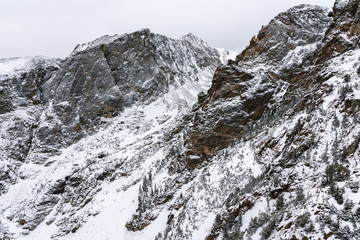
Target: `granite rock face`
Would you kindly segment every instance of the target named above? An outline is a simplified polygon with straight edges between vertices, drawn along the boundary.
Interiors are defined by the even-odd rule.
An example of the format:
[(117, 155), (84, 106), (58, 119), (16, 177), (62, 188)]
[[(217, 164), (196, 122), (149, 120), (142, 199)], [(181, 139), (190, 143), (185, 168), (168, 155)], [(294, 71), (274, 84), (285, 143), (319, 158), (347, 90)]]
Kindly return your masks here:
[(357, 24), (360, 20), (359, 1), (353, 0), (344, 3), (344, 1), (339, 0), (335, 2), (333, 10), (334, 20), (332, 24), (327, 31), (324, 38), (325, 46), (317, 53), (319, 62), (323, 62), (332, 58), (339, 56), (347, 51), (356, 49), (359, 45), (360, 26)]
[[(301, 5), (279, 14), (252, 39), (249, 46), (233, 60), (224, 65), (218, 65), (224, 58), (221, 53), (190, 33), (177, 41), (145, 30), (121, 36), (105, 36), (86, 44), (78, 45), (69, 57), (51, 66), (42, 66), (42, 70), (27, 70), (22, 79), (20, 72), (0, 80), (11, 79), (19, 84), (4, 84), (1, 90), (12, 105), (1, 114), (0, 151), (0, 188), (0, 238), (11, 239), (154, 239), (158, 240), (211, 239), (359, 239), (360, 155), (360, 91), (359, 0), (336, 0), (333, 10), (317, 6)], [(10, 95), (9, 86), (16, 86), (16, 95)]]
[[(107, 44), (97, 44), (80, 51), (76, 49), (61, 65), (61, 70), (51, 79), (44, 84), (44, 99), (48, 101), (65, 102), (71, 100), (70, 105), (74, 105), (83, 112), (80, 117), (89, 118), (99, 116), (112, 116), (118, 111), (137, 102), (151, 102), (159, 95), (167, 92), (169, 85), (178, 83), (175, 79), (191, 78), (190, 73), (196, 72), (197, 68), (213, 67), (220, 64), (219, 55), (216, 49), (209, 48), (206, 44), (194, 36), (189, 35), (180, 40), (173, 40), (166, 37), (152, 33), (147, 29), (124, 36), (120, 36)], [(189, 61), (192, 56), (195, 62)]]
[(117, 115), (125, 108), (137, 103), (149, 103), (166, 93), (171, 85), (181, 86), (186, 79), (197, 81), (199, 70), (208, 68), (213, 69), (220, 64), (220, 53), (215, 49), (210, 47), (203, 41), (191, 34), (185, 36), (180, 40), (173, 40), (161, 35), (155, 34), (147, 29), (123, 36), (103, 37), (87, 45), (79, 45), (68, 58), (60, 63), (60, 68), (42, 87), (44, 102), (50, 104), (47, 111), (52, 112), (57, 122), (39, 129), (36, 138), (40, 140), (38, 145), (54, 147), (54, 142), (70, 144), (80, 139), (89, 131), (93, 131), (99, 123), (101, 117), (110, 118)]
[(18, 74), (13, 76), (3, 75), (0, 90), (0, 113), (9, 113), (21, 107), (38, 106), (41, 112), (34, 113), (36, 120), (28, 125), (36, 126), (26, 131), (26, 135), (32, 136), (26, 151), (28, 153), (31, 144), (32, 150), (28, 160), (40, 163), (45, 161), (48, 155), (57, 154), (59, 149), (75, 142), (90, 133), (96, 132), (101, 123), (100, 118), (110, 118), (119, 114), (124, 108), (137, 104), (147, 104), (153, 102), (160, 96), (168, 92), (170, 86), (181, 86), (187, 78), (197, 83), (201, 70), (206, 69), (212, 71), (220, 64), (221, 54), (215, 49), (210, 47), (202, 40), (191, 34), (185, 36), (179, 40), (170, 39), (164, 36), (152, 33), (147, 29), (121, 36), (105, 36), (87, 44), (78, 45), (68, 58), (61, 61), (57, 60), (54, 64), (36, 59), (26, 65), (26, 70), (17, 69)]
[[(54, 163), (53, 158), (59, 155), (68, 147), (106, 127), (113, 117), (121, 117), (125, 110), (137, 106), (147, 106), (159, 100), (165, 95), (171, 96), (163, 100), (170, 107), (172, 101), (176, 109), (186, 109), (194, 102), (197, 93), (209, 86), (211, 77), (216, 68), (226, 56), (194, 35), (189, 34), (178, 40), (152, 33), (147, 28), (140, 31), (120, 36), (104, 36), (89, 43), (78, 45), (66, 59), (61, 60), (43, 59), (39, 57), (32, 59), (4, 59), (0, 68), (5, 74), (0, 75), (0, 96), (1, 141), (0, 155), (3, 160), (0, 164), (0, 195), (6, 194), (9, 188), (13, 185), (37, 175), (36, 170), (28, 171), (28, 166), (34, 164), (45, 169)], [(109, 169), (92, 175), (84, 176), (89, 170), (87, 166), (80, 166), (74, 171), (63, 177), (54, 179), (35, 191), (42, 192), (37, 199), (28, 199), (32, 207), (28, 214), (12, 213), (8, 218), (19, 223), (23, 229), (32, 231), (46, 218), (56, 205), (64, 207), (69, 203), (74, 206), (84, 206), (99, 189), (99, 181), (111, 176), (121, 166), (118, 162), (114, 165), (109, 163)], [(61, 234), (68, 234), (69, 221), (59, 221), (58, 224), (62, 226)], [(106, 159), (106, 153), (99, 153), (98, 157), (92, 159), (93, 163)], [(139, 127), (129, 123), (129, 128), (139, 132)], [(169, 118), (165, 116), (158, 122), (166, 122)], [(77, 197), (72, 196), (77, 191)]]
[[(292, 73), (298, 66), (313, 54), (314, 45), (319, 44), (325, 32), (332, 23), (328, 8), (317, 7), (306, 5), (300, 5), (278, 15), (267, 25), (261, 29), (258, 35), (251, 40), (250, 44), (242, 53), (237, 56), (235, 61), (231, 61), (225, 66), (220, 66), (215, 73), (211, 87), (208, 91), (206, 98), (202, 101), (194, 115), (186, 144), (186, 164), (191, 168), (197, 167), (201, 162), (205, 161), (243, 135), (245, 129), (262, 117), (264, 113), (275, 113), (277, 107), (273, 106), (275, 102), (274, 98), (284, 85), (288, 84), (292, 81), (288, 74), (290, 68)], [(292, 93), (288, 92), (289, 98), (293, 97)]]
[(279, 65), (284, 59), (290, 51), (302, 46), (304, 46), (315, 43), (322, 40), (324, 33), (332, 22), (329, 10), (326, 8), (318, 7), (314, 7), (307, 5), (300, 5), (281, 13), (260, 30), (257, 36), (252, 38), (249, 45), (242, 53), (237, 56), (236, 61), (241, 64), (241, 62), (267, 61), (267, 64), (272, 64)]
[(23, 59), (19, 58), (7, 59), (0, 59), (0, 110), (0, 114), (7, 113), (17, 108), (32, 105), (36, 105), (40, 104), (42, 100), (41, 89), (42, 84), (50, 77), (50, 73), (57, 70), (58, 68), (57, 64), (60, 60), (41, 57), (35, 57), (31, 58), (29, 57)]

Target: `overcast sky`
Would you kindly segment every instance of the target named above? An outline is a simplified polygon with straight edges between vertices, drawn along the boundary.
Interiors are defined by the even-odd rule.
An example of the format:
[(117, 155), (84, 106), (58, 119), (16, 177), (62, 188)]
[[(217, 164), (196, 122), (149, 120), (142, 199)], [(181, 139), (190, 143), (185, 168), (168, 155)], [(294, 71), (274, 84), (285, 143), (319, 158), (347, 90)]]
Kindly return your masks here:
[(256, 35), (261, 26), (266, 24), (280, 12), (284, 11), (293, 6), (303, 3), (332, 7), (335, 0), (125, 0), (0, 0), (0, 58), (41, 55), (64, 58), (71, 52), (78, 43), (88, 42), (104, 35), (110, 35), (128, 33), (149, 27), (152, 32), (166, 35), (173, 38), (178, 38), (190, 32), (200, 37), (214, 47), (221, 47), (239, 51), (247, 46), (252, 36)]

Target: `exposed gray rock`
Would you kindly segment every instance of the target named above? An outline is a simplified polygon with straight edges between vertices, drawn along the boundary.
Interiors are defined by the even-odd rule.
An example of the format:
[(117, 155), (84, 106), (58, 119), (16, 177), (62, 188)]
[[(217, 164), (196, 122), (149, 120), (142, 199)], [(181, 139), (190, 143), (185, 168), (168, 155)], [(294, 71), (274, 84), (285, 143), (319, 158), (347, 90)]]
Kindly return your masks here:
[(199, 69), (213, 69), (220, 64), (220, 53), (215, 49), (210, 47), (203, 41), (191, 34), (185, 36), (180, 40), (174, 40), (161, 35), (155, 34), (146, 29), (134, 33), (121, 36), (103, 37), (88, 44), (78, 46), (70, 56), (59, 64), (60, 68), (42, 87), (42, 98), (47, 105), (45, 116), (40, 123), (34, 137), (35, 141), (34, 147), (36, 152), (56, 152), (57, 148), (65, 146), (81, 139), (84, 135), (97, 129), (101, 117), (110, 118), (120, 113), (123, 109), (137, 103), (150, 103), (160, 96), (166, 93), (171, 85), (182, 85), (187, 78), (197, 82)]
[[(266, 26), (261, 29), (257, 37), (252, 38), (249, 46), (236, 58), (236, 62), (231, 62), (226, 66), (219, 66), (214, 75), (212, 85), (207, 94), (207, 101), (203, 96), (198, 108), (194, 111), (192, 120), (188, 123), (191, 127), (187, 131), (188, 136), (185, 142), (186, 152), (185, 161), (188, 168), (193, 169), (200, 165), (243, 135), (245, 130), (250, 128), (252, 124), (261, 118), (264, 113), (275, 112), (278, 107), (270, 107), (275, 101), (272, 96), (280, 91), (286, 83), (278, 80), (287, 80), (292, 78), (287, 76), (288, 69), (292, 69), (291, 72), (297, 69), (299, 62), (294, 60), (300, 58), (300, 64), (315, 53), (316, 48), (307, 47), (319, 42), (332, 22), (332, 18), (328, 16), (330, 9), (308, 5), (300, 5), (278, 15)], [(288, 92), (290, 100), (296, 94)]]
[[(343, 1), (337, 1), (333, 13), (322, 7), (302, 5), (280, 14), (266, 26), (237, 59), (215, 69), (218, 53), (190, 33), (181, 40), (175, 40), (151, 33), (147, 30), (121, 36), (105, 36), (90, 43), (77, 46), (71, 55), (59, 64), (59, 70), (46, 73), (39, 104), (33, 101), (35, 88), (29, 87), (23, 98), (28, 102), (22, 107), (17, 105), (2, 115), (1, 129), (12, 130), (13, 139), (2, 132), (0, 142), (9, 147), (21, 146), (13, 152), (0, 149), (1, 184), (0, 213), (5, 217), (0, 228), (6, 235), (29, 239), (42, 237), (57, 239), (97, 237), (141, 239), (181, 240), (186, 239), (302, 239), (359, 238), (359, 211), (358, 194), (360, 174), (359, 167), (360, 105), (358, 25), (358, 0)], [(213, 81), (206, 94), (197, 84), (214, 72)], [(31, 142), (24, 136), (32, 133)], [(189, 111), (181, 111), (185, 105)]]
[[(1, 140), (4, 144), (0, 151), (0, 155), (5, 161), (0, 162), (0, 192), (4, 195), (10, 186), (20, 181), (31, 179), (38, 174), (37, 170), (27, 170), (28, 166), (34, 164), (45, 169), (55, 165), (54, 158), (66, 147), (74, 144), (84, 137), (97, 132), (101, 127), (105, 129), (107, 120), (122, 114), (123, 110), (135, 105), (148, 105), (168, 93), (171, 89), (185, 92), (186, 96), (196, 99), (197, 90), (202, 87), (199, 81), (209, 80), (205, 85), (210, 85), (210, 78), (224, 56), (191, 33), (178, 41), (151, 32), (147, 29), (137, 32), (120, 36), (104, 36), (90, 43), (78, 45), (69, 57), (55, 64), (42, 67), (36, 64), (26, 71), (6, 76), (1, 83), (0, 93), (4, 97), (0, 100), (2, 125)], [(120, 176), (127, 176), (126, 171), (135, 170), (139, 163), (121, 170), (122, 161), (114, 160), (107, 164), (108, 151), (101, 151), (81, 165), (74, 165), (73, 170), (50, 181), (39, 184), (34, 189), (38, 194), (37, 199), (24, 199), (21, 204), (27, 205), (26, 210), (14, 211), (8, 215), (8, 219), (19, 224), (21, 228), (33, 231), (52, 212), (53, 217), (47, 220), (46, 225), (54, 222), (60, 229), (57, 236), (61, 236), (79, 228), (84, 222), (83, 217), (72, 216), (88, 204), (96, 193), (101, 190), (101, 182)], [(186, 106), (193, 99), (180, 100), (182, 96), (171, 96), (179, 99), (179, 108)], [(160, 146), (148, 149), (145, 145), (140, 154), (154, 153)], [(158, 121), (164, 123), (170, 118), (166, 116)], [(131, 130), (138, 131), (138, 126), (128, 126)], [(187, 86), (182, 90), (184, 83), (196, 88), (192, 89)], [(100, 169), (97, 164), (105, 162)], [(65, 213), (68, 219), (60, 218)], [(136, 159), (144, 160), (144, 157), (137, 157)]]

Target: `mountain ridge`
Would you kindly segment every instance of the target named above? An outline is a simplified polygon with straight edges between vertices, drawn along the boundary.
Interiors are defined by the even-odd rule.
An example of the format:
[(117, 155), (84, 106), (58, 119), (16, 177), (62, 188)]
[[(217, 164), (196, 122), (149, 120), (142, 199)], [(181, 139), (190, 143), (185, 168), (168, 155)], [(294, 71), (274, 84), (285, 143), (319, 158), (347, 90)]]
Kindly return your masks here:
[[(332, 12), (322, 7), (301, 5), (279, 14), (252, 39), (249, 46), (233, 60), (217, 67), (222, 58), (217, 50), (206, 46), (191, 35), (185, 36), (198, 44), (182, 43), (143, 30), (129, 35), (119, 46), (117, 41), (74, 53), (59, 66), (64, 71), (53, 69), (45, 75), (45, 94), (41, 98), (47, 108), (31, 116), (22, 109), (24, 116), (20, 121), (8, 113), (0, 115), (4, 119), (2, 129), (23, 129), (12, 136), (2, 135), (0, 142), (24, 140), (26, 145), (31, 141), (30, 154), (23, 156), (24, 162), (18, 161), (14, 151), (6, 159), (13, 158), (3, 168), (0, 213), (7, 217), (0, 221), (0, 232), (5, 239), (97, 239), (101, 238), (124, 239), (358, 239), (360, 224), (359, 185), (359, 161), (360, 61), (359, 31), (356, 22), (360, 15), (359, 0), (336, 1)], [(59, 124), (58, 115), (69, 113), (69, 123), (74, 121), (72, 114), (88, 108), (82, 90), (104, 95), (103, 88), (85, 87), (97, 81), (109, 81), (110, 89), (121, 81), (131, 82), (131, 77), (121, 77), (124, 70), (119, 70), (126, 52), (136, 67), (139, 61), (138, 56), (145, 56), (147, 66), (154, 67), (166, 73), (159, 86), (152, 88), (139, 84), (132, 95), (134, 102), (124, 103), (119, 113), (92, 110), (84, 117), (90, 127), (84, 130), (79, 140), (72, 136), (58, 139), (61, 144), (67, 138), (69, 143), (61, 147), (54, 145), (61, 151), (42, 156), (36, 149), (36, 132), (29, 140), (27, 128), (15, 126), (35, 123), (24, 119), (40, 118), (43, 125)], [(109, 74), (109, 78), (97, 76), (98, 68), (88, 80), (86, 73), (96, 66)], [(136, 95), (140, 88), (151, 90), (145, 99)], [(71, 94), (75, 96), (72, 105), (64, 104)], [(94, 105), (101, 108), (106, 105), (104, 100)], [(30, 102), (28, 111), (37, 107)], [(46, 145), (53, 147), (54, 141), (50, 140)], [(43, 135), (57, 136), (50, 131)]]
[[(119, 37), (116, 43), (108, 41), (108, 45), (101, 44), (72, 54), (49, 71), (41, 66), (33, 71), (41, 71), (43, 80), (38, 81), (38, 75), (26, 73), (3, 82), (29, 80), (37, 82), (32, 95), (40, 100), (34, 103), (29, 102), (23, 106), (7, 110), (2, 116), (2, 130), (1, 141), (4, 147), (0, 152), (4, 160), (1, 166), (1, 196), (19, 194), (23, 197), (35, 190), (29, 189), (28, 193), (17, 193), (16, 187), (11, 185), (24, 184), (31, 179), (43, 180), (39, 175), (53, 171), (51, 166), (72, 165), (73, 154), (65, 150), (73, 145), (81, 145), (89, 139), (103, 135), (99, 130), (111, 126), (115, 132), (108, 135), (123, 134), (136, 135), (137, 132), (154, 132), (156, 128), (169, 127), (167, 121), (177, 121), (176, 116), (184, 111), (197, 99), (197, 93), (205, 89), (210, 83), (205, 80), (211, 78), (212, 72), (226, 55), (209, 46), (201, 40), (190, 35), (184, 40), (173, 40), (161, 35), (153, 34), (147, 29)], [(44, 200), (19, 197), (19, 204), (27, 208), (21, 201), (30, 201), (37, 207), (30, 209), (20, 221), (23, 228), (32, 231), (48, 216), (51, 208), (59, 204), (66, 205), (70, 199), (58, 202), (67, 190), (66, 186), (73, 188), (83, 188), (85, 198), (93, 191), (80, 183), (71, 183), (79, 177), (69, 177), (76, 173), (64, 171), (59, 179), (54, 176), (42, 183), (51, 189), (38, 188)], [(92, 100), (96, 95), (105, 96), (114, 88), (120, 89), (115, 82), (120, 83), (124, 92), (119, 100), (127, 93), (134, 94), (142, 88), (144, 93), (152, 91), (148, 96), (142, 95), (142, 99), (133, 99), (124, 103), (125, 107), (118, 104), (119, 112), (112, 114), (113, 109), (106, 110), (106, 102)], [(96, 182), (107, 177), (106, 171), (114, 172), (120, 165), (109, 162), (109, 169), (102, 173), (96, 173), (90, 181), (97, 186)], [(133, 71), (133, 77), (115, 80), (125, 72), (116, 68), (127, 67), (127, 71)], [(119, 115), (133, 118), (128, 125), (126, 120), (110, 122)], [(94, 150), (101, 160), (108, 155), (107, 151)], [(67, 233), (66, 221), (60, 224), (65, 228), (59, 231), (60, 236)], [(125, 87), (132, 80), (136, 80), (137, 87)], [(151, 73), (147, 75), (146, 70), (160, 74), (158, 79)], [(117, 151), (124, 151), (124, 146), (116, 145)], [(16, 211), (8, 219), (18, 218)], [(146, 82), (163, 86), (154, 88)], [(97, 87), (92, 84), (96, 81), (103, 85)], [(92, 103), (81, 104), (82, 98)], [(99, 75), (99, 69), (109, 74)], [(2, 215), (8, 209), (2, 205)], [(175, 116), (164, 113), (165, 108)], [(125, 146), (136, 144), (124, 141)], [(94, 74), (87, 79), (82, 76)], [(4, 202), (11, 204), (6, 196)], [(199, 55), (208, 57), (199, 60)], [(174, 109), (170, 109), (170, 105), (178, 106)], [(147, 116), (142, 112), (148, 108)], [(90, 83), (94, 90), (85, 85)], [(74, 71), (74, 77), (67, 73)], [(143, 64), (143, 70), (137, 69)], [(77, 172), (82, 168), (81, 163), (78, 168)], [(112, 58), (111, 54), (120, 55)], [(92, 155), (91, 151), (84, 155)], [(19, 96), (22, 90), (18, 88)], [(150, 110), (156, 108), (156, 113)], [(104, 85), (107, 80), (110, 84)], [(57, 94), (59, 88), (62, 92)], [(87, 114), (82, 117), (80, 113)], [(195, 51), (198, 55), (192, 55)], [(145, 122), (139, 122), (141, 118)], [(60, 160), (65, 155), (65, 159)], [(126, 61), (121, 60), (125, 57)]]

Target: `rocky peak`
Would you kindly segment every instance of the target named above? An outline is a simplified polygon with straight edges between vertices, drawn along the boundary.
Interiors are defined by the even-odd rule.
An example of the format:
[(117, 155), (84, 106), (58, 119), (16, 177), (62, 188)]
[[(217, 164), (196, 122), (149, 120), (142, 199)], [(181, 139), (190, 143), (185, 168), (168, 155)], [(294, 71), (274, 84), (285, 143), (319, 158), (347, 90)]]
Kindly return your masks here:
[(111, 43), (123, 37), (129, 38), (137, 36), (141, 36), (143, 37), (152, 35), (150, 29), (143, 29), (129, 34), (118, 35), (116, 34), (112, 36), (106, 35), (98, 38), (92, 41), (87, 43), (79, 44), (75, 47), (73, 51), (70, 55), (70, 56), (76, 54), (76, 53), (91, 49), (101, 45), (106, 45)]
[[(185, 72), (177, 73), (177, 69), (174, 68), (170, 62), (174, 60), (170, 53), (171, 50), (173, 56), (179, 55), (176, 64), (178, 69), (183, 69), (181, 65), (184, 64), (184, 58), (193, 56), (198, 60), (197, 55), (206, 52), (205, 56), (212, 55), (210, 59), (216, 61), (213, 63), (209, 63), (205, 66), (192, 66), (193, 68), (202, 67), (215, 66), (220, 63), (218, 59), (218, 52), (208, 46), (201, 40), (194, 36), (190, 37), (183, 41), (178, 41), (159, 35), (151, 33), (149, 29), (143, 30), (121, 36), (104, 36), (90, 43), (84, 44), (77, 46), (71, 55), (63, 62), (62, 71), (43, 87), (50, 90), (47, 99), (57, 99), (62, 101), (66, 99), (70, 99), (74, 96), (86, 95), (90, 91), (84, 92), (84, 84), (92, 88), (97, 85), (97, 89), (112, 91), (111, 95), (115, 98), (122, 99), (123, 105), (128, 105), (138, 100), (145, 101), (151, 97), (157, 95), (156, 91), (161, 92), (165, 92), (169, 85), (173, 81), (175, 73), (184, 78)], [(69, 72), (68, 68), (75, 69), (73, 78), (79, 79), (74, 82), (68, 77), (64, 79), (63, 75)], [(108, 108), (115, 110), (119, 108), (119, 104), (114, 103)], [(155, 90), (154, 86), (155, 82), (157, 86)], [(90, 94), (96, 94), (92, 90)], [(90, 80), (92, 86), (88, 85)], [(72, 85), (67, 87), (62, 85)], [(150, 68), (147, 66), (155, 66)], [(113, 104), (118, 106), (115, 108)]]
[[(178, 117), (196, 101), (198, 92), (206, 90), (211, 83), (211, 77), (224, 56), (192, 34), (179, 40), (172, 39), (162, 35), (152, 33), (147, 28), (130, 34), (110, 36), (104, 36), (89, 43), (78, 45), (68, 57), (59, 62), (56, 68), (46, 70), (32, 69), (13, 79), (23, 87), (31, 80), (37, 85), (33, 88), (19, 89), (22, 95), (28, 96), (33, 101), (26, 104), (16, 96), (7, 99), (0, 98), (0, 108), (7, 107), (5, 112), (0, 112), (0, 144), (5, 147), (0, 148), (0, 191), (0, 197), (7, 194), (8, 189), (22, 180), (38, 176), (36, 171), (27, 171), (29, 165), (36, 165), (40, 171), (48, 171), (48, 166), (63, 165), (56, 158), (67, 152), (67, 147), (85, 142), (90, 135), (102, 134), (101, 130), (111, 125), (111, 131), (103, 136), (122, 135), (113, 139), (117, 149), (121, 151), (132, 148), (128, 144), (132, 145), (131, 134), (136, 138), (139, 133), (149, 140), (159, 134), (159, 139), (155, 145), (150, 143), (149, 148), (139, 145), (136, 149), (141, 151), (137, 156), (159, 150), (159, 146), (166, 143), (161, 135), (163, 128), (171, 128)], [(69, 203), (69, 198), (60, 204), (58, 195), (67, 191), (67, 184), (73, 188), (78, 188), (78, 193), (85, 199), (70, 204), (78, 205), (92, 194), (94, 189), (87, 186), (90, 181), (96, 185), (107, 177), (109, 173), (99, 176), (75, 176), (71, 173), (62, 172), (59, 176), (52, 175), (55, 181), (46, 183), (54, 186), (50, 189), (41, 188), (43, 200), (32, 199), (34, 206), (21, 221), (22, 228), (33, 230), (47, 217), (56, 204), (64, 206)], [(11, 93), (11, 81), (0, 89), (0, 96), (4, 93)], [(110, 169), (110, 175), (123, 165), (118, 162)], [(95, 153), (101, 161), (107, 159), (107, 153)], [(68, 169), (76, 168), (75, 172), (82, 171), (83, 166), (74, 165)], [(60, 224), (65, 229), (69, 227), (65, 220)], [(70, 166), (76, 158), (69, 155)], [(69, 233), (67, 230), (60, 230), (61, 234)], [(96, 144), (104, 143), (99, 137)], [(2, 229), (0, 221), (0, 239)], [(87, 149), (85, 155), (90, 154)], [(82, 181), (89, 177), (89, 181)], [(22, 104), (15, 105), (16, 101)], [(111, 161), (110, 166), (116, 162)]]
[(190, 169), (195, 168), (240, 137), (247, 131), (249, 124), (257, 122), (265, 112), (269, 112), (274, 102), (273, 97), (287, 84), (283, 81), (291, 82), (293, 78), (289, 77), (288, 73), (298, 68), (306, 59), (310, 59), (331, 23), (333, 19), (329, 15), (330, 10), (322, 7), (307, 5), (300, 5), (278, 15), (266, 26), (262, 28), (257, 36), (252, 39), (249, 46), (236, 58), (236, 62), (230, 62), (225, 66), (220, 66), (215, 73), (212, 84), (206, 96), (202, 96), (194, 115), (185, 145), (186, 146), (185, 163)]
[(340, 1), (336, 1), (333, 8), (334, 16), (333, 24), (329, 27), (325, 35), (324, 42), (325, 46), (317, 53), (317, 57), (319, 62), (323, 62), (329, 59), (345, 52), (351, 50), (360, 45), (359, 37), (360, 35), (360, 27), (358, 23), (360, 20), (360, 8), (359, 1), (355, 0), (351, 0), (347, 1), (343, 0), (338, 0)]
[(329, 15), (330, 9), (323, 7), (308, 5), (300, 5), (289, 9), (289, 10), (278, 15), (259, 31), (258, 35), (253, 37), (250, 42), (250, 44), (241, 54), (237, 56), (236, 61), (239, 65), (254, 62), (265, 62), (268, 64), (278, 64), (287, 56), (289, 52), (299, 47), (312, 44), (319, 41), (324, 37), (324, 33), (328, 28), (333, 20)]
[(198, 37), (191, 33), (190, 33), (186, 35), (184, 35), (181, 39), (181, 40), (186, 47), (193, 53), (193, 56), (196, 62), (196, 64), (202, 67), (207, 67), (212, 65), (213, 64), (220, 65), (221, 63), (221, 55), (217, 49), (211, 47), (204, 41)]
[(181, 41), (182, 39), (183, 41), (193, 45), (196, 46), (198, 46), (209, 47), (207, 43), (192, 33), (189, 33), (181, 37)]
[[(42, 86), (45, 102), (54, 102), (54, 109), (61, 122), (66, 126), (71, 126), (71, 135), (81, 136), (83, 130), (95, 125), (95, 119), (103, 116), (110, 117), (117, 115), (123, 109), (137, 103), (149, 103), (167, 92), (170, 86), (182, 85), (186, 79), (197, 81), (198, 73), (206, 68), (211, 71), (215, 70), (216, 66), (220, 64), (220, 56), (216, 49), (210, 47), (201, 40), (194, 36), (189, 37), (185, 40), (176, 40), (157, 34), (151, 33), (149, 28), (129, 34), (101, 37), (95, 41), (77, 46), (70, 56), (61, 63), (60, 70), (48, 81)], [(73, 119), (78, 119), (74, 123)]]
[[(259, 32), (250, 45), (235, 61), (216, 67), (218, 53), (191, 35), (177, 41), (146, 30), (113, 38), (108, 36), (77, 50), (60, 64), (60, 69), (50, 73), (41, 86), (43, 101), (37, 105), (25, 105), (0, 115), (0, 143), (6, 148), (0, 148), (0, 210), (0, 238), (43, 239), (84, 239), (104, 237), (111, 239), (303, 239), (360, 239), (359, 166), (360, 122), (360, 53), (356, 37), (347, 37), (349, 32), (355, 33), (358, 8), (357, 1), (337, 1), (333, 14), (321, 7), (302, 5), (280, 14)], [(196, 104), (189, 108), (199, 90), (209, 89), (207, 93), (200, 93)], [(41, 155), (52, 151), (60, 153), (50, 156)]]

